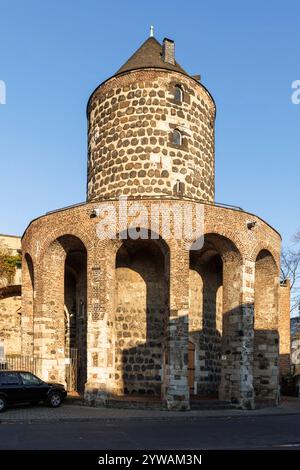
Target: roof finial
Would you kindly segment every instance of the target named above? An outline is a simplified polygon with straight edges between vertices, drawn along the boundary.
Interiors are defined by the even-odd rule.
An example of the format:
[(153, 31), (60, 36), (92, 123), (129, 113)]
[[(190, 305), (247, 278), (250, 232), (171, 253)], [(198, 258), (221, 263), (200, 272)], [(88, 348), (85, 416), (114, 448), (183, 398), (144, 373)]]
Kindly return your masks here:
[(154, 27), (152, 24), (150, 27), (150, 37), (154, 37)]

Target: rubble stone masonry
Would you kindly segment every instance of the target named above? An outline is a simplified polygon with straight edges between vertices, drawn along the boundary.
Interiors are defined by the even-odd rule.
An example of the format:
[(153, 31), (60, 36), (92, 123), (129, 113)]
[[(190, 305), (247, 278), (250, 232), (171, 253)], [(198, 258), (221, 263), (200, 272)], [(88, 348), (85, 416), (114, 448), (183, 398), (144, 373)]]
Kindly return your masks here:
[[(259, 217), (236, 208), (222, 207), (214, 203), (214, 134), (215, 106), (212, 97), (203, 85), (183, 71), (177, 63), (164, 64), (159, 43), (151, 37), (119, 73), (101, 84), (92, 95), (88, 104), (88, 164), (87, 203), (49, 213), (31, 222), (23, 237), (22, 353), (41, 357), (40, 375), (46, 380), (65, 382), (72, 347), (78, 352), (77, 388), (91, 405), (102, 405), (113, 399), (139, 397), (148, 400), (159, 400), (167, 409), (188, 410), (193, 395), (215, 397), (232, 402), (243, 408), (252, 408), (261, 401), (277, 404), (279, 395), (279, 340), (281, 350), (288, 351), (288, 342), (278, 335), (279, 328), (286, 330), (287, 315), (279, 317), (279, 289), (280, 235)], [(192, 213), (192, 233), (178, 237), (176, 231), (177, 222), (187, 208)], [(161, 213), (162, 203), (170, 212), (170, 233), (166, 234), (162, 215), (152, 224), (151, 213)], [(147, 236), (127, 238), (127, 227), (135, 228)], [(99, 235), (99, 223), (103, 223), (109, 212), (106, 236)], [(138, 214), (133, 204), (139, 200), (146, 212)], [(119, 203), (119, 196), (128, 197), (128, 208)], [(204, 234), (204, 243), (196, 248), (192, 245)], [(196, 214), (202, 214), (200, 231)], [(115, 237), (108, 233), (115, 226)], [(142, 56), (142, 67), (136, 65)]]
[[(134, 71), (111, 78), (98, 88), (92, 96), (88, 106), (89, 130), (88, 199), (115, 198), (122, 194), (135, 197), (150, 196), (178, 196), (178, 182), (183, 183), (184, 196), (199, 200), (214, 201), (214, 129), (215, 109), (214, 102), (204, 87), (198, 82), (179, 73), (166, 71), (148, 70)], [(172, 143), (172, 136), (175, 129), (179, 130), (182, 135), (182, 145)], [(183, 94), (182, 102), (175, 102), (174, 95), (176, 86), (180, 86)]]
[[(102, 206), (101, 202), (89, 203), (50, 214), (33, 221), (23, 237), (24, 264), (30, 258), (34, 272), (34, 287), (30, 275), (30, 269), (24, 269), (24, 285), (29, 286), (23, 294), (22, 325), (23, 353), (28, 354), (32, 349), (46, 360), (41, 373), (45, 379), (65, 381), (64, 302), (63, 292), (64, 280), (64, 265), (68, 253), (75, 249), (87, 251), (87, 289), (85, 310), (87, 317), (87, 367), (86, 398), (89, 403), (104, 403), (108, 396), (130, 394), (161, 395), (169, 408), (188, 408), (190, 390), (188, 386), (188, 339), (196, 345), (196, 394), (213, 395), (220, 393), (222, 397), (248, 407), (254, 406), (253, 370), (254, 326), (255, 313), (265, 319), (264, 333), (272, 336), (266, 355), (271, 368), (258, 366), (255, 377), (270, 375), (270, 388), (264, 391), (264, 398), (277, 401), (278, 395), (278, 355), (276, 293), (278, 289), (278, 271), (280, 248), (280, 237), (274, 230), (257, 217), (241, 211), (204, 204), (204, 222), (205, 244), (201, 250), (189, 253), (183, 241), (173, 239), (163, 240), (160, 232), (158, 240), (102, 240), (97, 237), (98, 217), (90, 218), (93, 210)], [(266, 250), (273, 266), (270, 274), (273, 278), (274, 288), (269, 294), (274, 306), (269, 311), (266, 303), (255, 312), (254, 291), (255, 267), (257, 256)], [(265, 295), (265, 284), (258, 279), (255, 295)], [(146, 199), (142, 202), (148, 210), (160, 201)], [(256, 221), (255, 230), (249, 230), (247, 223), (250, 219)], [(116, 210), (118, 216), (119, 201), (111, 201)], [(27, 300), (34, 298), (34, 309)], [(181, 207), (190, 202), (177, 201)]]
[[(21, 352), (21, 282), (22, 284), (21, 268), (17, 266), (14, 278), (10, 280), (4, 278), (0, 279), (0, 345), (3, 350), (5, 355), (19, 355)], [(19, 236), (3, 235), (0, 234), (0, 248), (9, 255), (15, 256), (21, 248), (21, 240)]]

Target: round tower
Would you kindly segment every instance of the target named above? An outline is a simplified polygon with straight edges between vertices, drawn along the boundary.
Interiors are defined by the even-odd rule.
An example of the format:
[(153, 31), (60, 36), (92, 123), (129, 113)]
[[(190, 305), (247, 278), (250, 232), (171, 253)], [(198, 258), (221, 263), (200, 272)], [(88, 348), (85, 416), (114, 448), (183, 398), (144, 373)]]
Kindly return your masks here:
[(115, 75), (104, 82), (94, 91), (89, 100), (87, 108), (88, 124), (88, 166), (87, 197), (88, 201), (118, 198), (121, 194), (133, 198), (155, 197), (160, 198), (184, 198), (210, 202), (214, 202), (214, 134), (215, 104), (210, 94), (199, 81), (199, 77), (193, 77), (187, 74), (175, 60), (173, 40), (165, 39), (162, 46), (154, 37), (150, 37), (118, 71)]

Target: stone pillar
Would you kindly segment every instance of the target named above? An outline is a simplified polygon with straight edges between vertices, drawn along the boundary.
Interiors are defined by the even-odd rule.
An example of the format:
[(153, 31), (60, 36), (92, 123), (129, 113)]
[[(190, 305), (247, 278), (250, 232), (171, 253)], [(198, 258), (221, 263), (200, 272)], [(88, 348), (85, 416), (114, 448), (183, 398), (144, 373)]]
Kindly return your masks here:
[(34, 298), (35, 294), (34, 289), (34, 270), (32, 258), (27, 254), (23, 256), (22, 267), (22, 304), (21, 327), (21, 354), (24, 356), (33, 356), (33, 330), (34, 308)]
[(87, 381), (84, 396), (87, 404), (96, 406), (97, 405), (105, 404), (110, 393), (113, 370), (113, 347), (111, 338), (112, 330), (112, 320), (114, 300), (114, 282), (115, 260), (113, 253), (108, 253), (109, 249), (112, 245), (105, 246), (104, 242), (100, 240), (94, 248), (94, 253), (89, 253), (88, 260), (88, 278), (87, 283), (88, 287), (87, 304)]
[(189, 338), (188, 327), (189, 291), (189, 253), (186, 249), (182, 240), (173, 240), (170, 244), (170, 314), (168, 323), (166, 327), (166, 344), (163, 393), (163, 399), (166, 405), (169, 410), (189, 410), (188, 363), (188, 342)]
[(36, 297), (34, 321), (34, 354), (38, 361), (39, 376), (46, 381), (52, 381), (66, 384), (65, 371), (65, 329), (64, 306), (64, 282), (65, 252), (58, 242), (53, 242), (41, 261), (39, 267), (43, 275), (39, 283), (36, 287)]
[(253, 409), (254, 405), (253, 390), (253, 373), (252, 369), (253, 347), (253, 312), (254, 290), (254, 263), (246, 261), (243, 266), (239, 256), (233, 252), (229, 252), (227, 255), (223, 256), (223, 321), (221, 385), (219, 391), (219, 398), (223, 400), (228, 400), (236, 404), (245, 409)]
[(279, 272), (273, 256), (268, 251), (262, 250), (257, 257), (255, 265), (255, 294), (254, 329), (254, 348), (253, 371), (253, 378), (255, 397), (256, 403), (260, 403), (277, 405), (279, 397), (279, 346), (278, 321)]

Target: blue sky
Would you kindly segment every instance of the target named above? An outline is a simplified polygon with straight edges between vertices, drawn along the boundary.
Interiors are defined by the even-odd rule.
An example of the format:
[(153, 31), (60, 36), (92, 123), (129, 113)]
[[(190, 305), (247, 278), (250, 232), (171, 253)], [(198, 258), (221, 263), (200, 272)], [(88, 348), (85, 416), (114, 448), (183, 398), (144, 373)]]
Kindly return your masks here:
[(299, 29), (300, 3), (295, 1), (205, 1), (187, 0), (183, 3), (169, 0), (136, 1), (54, 0), (41, 2), (37, 0), (0, 0), (0, 80), (5, 81), (7, 89), (7, 104), (0, 106), (0, 157), (1, 161), (0, 198), (0, 233), (22, 234), (30, 220), (48, 211), (85, 200), (86, 178), (86, 124), (85, 107), (90, 94), (97, 85), (116, 71), (148, 36), (150, 23), (155, 25), (155, 37), (161, 41), (165, 36), (176, 40), (176, 59), (190, 74), (201, 74), (203, 82), (213, 95), (217, 105), (216, 138), (216, 201), (239, 206), (262, 217), (282, 233), (285, 246), (289, 244), (292, 236), (300, 227), (299, 200), (299, 139), (300, 105), (291, 104), (292, 82), (300, 78), (299, 61)]

